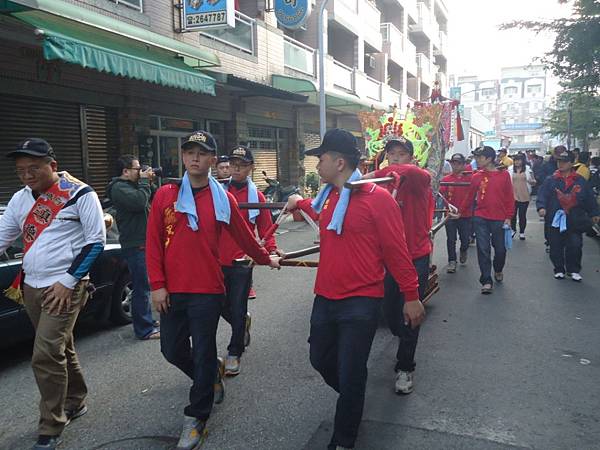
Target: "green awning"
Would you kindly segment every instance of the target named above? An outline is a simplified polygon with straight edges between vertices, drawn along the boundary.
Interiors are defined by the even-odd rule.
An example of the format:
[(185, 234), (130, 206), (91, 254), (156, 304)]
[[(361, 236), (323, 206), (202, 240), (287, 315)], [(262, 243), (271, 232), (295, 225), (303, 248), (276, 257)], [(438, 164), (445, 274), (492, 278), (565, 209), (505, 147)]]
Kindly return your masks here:
[[(312, 80), (281, 75), (272, 75), (272, 83), (275, 88), (308, 96), (308, 103), (319, 105), (319, 97), (318, 88)], [(359, 97), (349, 94), (326, 92), (326, 108), (338, 110), (342, 112), (349, 112), (368, 111), (372, 109), (371, 105), (361, 100)]]
[(119, 76), (145, 81), (162, 85), (215, 96), (215, 80), (185, 64), (181, 57), (167, 50), (150, 46), (142, 42), (130, 39), (117, 34), (104, 31), (77, 22), (40, 11), (13, 12), (12, 16), (34, 27), (43, 37), (43, 52), (46, 60), (59, 60)]
[(26, 9), (32, 11), (40, 11), (86, 25), (94, 28), (94, 32), (101, 30), (120, 35), (123, 37), (174, 53), (185, 58), (186, 62), (190, 61), (190, 65), (197, 67), (215, 67), (220, 65), (220, 61), (214, 53), (180, 41), (119, 20), (61, 0), (0, 0), (0, 12), (11, 13), (22, 11)]

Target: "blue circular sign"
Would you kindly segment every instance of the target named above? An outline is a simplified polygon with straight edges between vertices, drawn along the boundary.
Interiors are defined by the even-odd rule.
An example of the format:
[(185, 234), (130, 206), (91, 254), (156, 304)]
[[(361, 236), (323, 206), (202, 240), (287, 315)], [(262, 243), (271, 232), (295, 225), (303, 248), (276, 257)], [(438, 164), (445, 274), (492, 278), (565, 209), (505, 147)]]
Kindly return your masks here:
[(310, 0), (275, 0), (275, 13), (278, 23), (287, 28), (294, 29), (300, 28), (304, 23), (310, 14), (312, 4)]

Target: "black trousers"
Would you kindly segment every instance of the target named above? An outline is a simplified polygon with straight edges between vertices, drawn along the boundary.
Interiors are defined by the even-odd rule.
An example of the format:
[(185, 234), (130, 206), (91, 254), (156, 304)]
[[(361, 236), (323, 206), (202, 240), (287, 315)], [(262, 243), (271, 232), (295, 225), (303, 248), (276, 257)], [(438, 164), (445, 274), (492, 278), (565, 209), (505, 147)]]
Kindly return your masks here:
[[(405, 324), (403, 311), (404, 303), (404, 296), (395, 280), (388, 271), (384, 279), (385, 293), (383, 305), (384, 311), (390, 330), (394, 336), (398, 336), (399, 340), (396, 358), (397, 362), (395, 368), (395, 372), (402, 371), (411, 372), (415, 370), (416, 364), (414, 359), (419, 336), (420, 326), (414, 329), (409, 325)], [(419, 296), (422, 301), (428, 286), (429, 270), (429, 255), (413, 260), (419, 281)]]
[(526, 218), (528, 206), (529, 206), (529, 202), (523, 202), (515, 201), (515, 211), (511, 221), (511, 227), (513, 231), (516, 231), (517, 217), (519, 222), (519, 233), (524, 233), (526, 228), (527, 222), (527, 218)]
[(184, 372), (193, 382), (189, 395), (189, 403), (183, 411), (186, 416), (195, 417), (201, 420), (207, 420), (212, 410), (214, 397), (214, 383), (217, 373), (217, 358), (216, 335), (223, 299), (223, 295), (207, 294), (175, 294), (170, 294), (171, 305), (168, 312), (160, 315), (161, 333), (161, 351), (168, 362), (174, 365)]
[(228, 349), (229, 355), (241, 357), (245, 349), (244, 342), (245, 327), (248, 308), (248, 297), (252, 282), (252, 268), (244, 267), (222, 267), (226, 292), (225, 298), (221, 314), (224, 319), (231, 325), (232, 333)]
[(550, 258), (554, 267), (554, 273), (562, 272), (563, 273), (578, 273), (581, 271), (582, 249), (583, 242), (582, 237), (582, 233), (578, 233), (567, 231), (561, 233), (559, 228), (549, 227), (548, 233), (550, 249)]
[(336, 408), (333, 434), (328, 448), (335, 449), (337, 445), (353, 449), (363, 413), (367, 376), (367, 363), (372, 343), (376, 330), (380, 299), (367, 297), (354, 297), (338, 300), (332, 300), (317, 295), (314, 301), (310, 323), (310, 363), (321, 375), (327, 384), (339, 393)]

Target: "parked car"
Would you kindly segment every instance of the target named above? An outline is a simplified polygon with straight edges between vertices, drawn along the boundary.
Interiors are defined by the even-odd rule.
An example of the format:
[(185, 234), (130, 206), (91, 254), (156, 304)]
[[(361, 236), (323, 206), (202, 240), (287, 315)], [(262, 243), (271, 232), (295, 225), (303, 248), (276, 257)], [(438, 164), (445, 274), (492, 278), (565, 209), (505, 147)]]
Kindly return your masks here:
[[(121, 257), (121, 248), (118, 241), (118, 232), (114, 226), (107, 232), (107, 243), (102, 254), (98, 257), (90, 271), (90, 288), (92, 292), (86, 305), (80, 315), (79, 319), (91, 317), (100, 321), (109, 321), (116, 325), (124, 325), (131, 322), (130, 302), (131, 298), (131, 290), (129, 274), (125, 260)], [(0, 255), (0, 347), (7, 347), (23, 341), (32, 339), (35, 335), (33, 327), (23, 307), (5, 296), (3, 291), (11, 285), (21, 266), (23, 253), (23, 243), (19, 240)], [(5, 209), (0, 207), (0, 217)]]

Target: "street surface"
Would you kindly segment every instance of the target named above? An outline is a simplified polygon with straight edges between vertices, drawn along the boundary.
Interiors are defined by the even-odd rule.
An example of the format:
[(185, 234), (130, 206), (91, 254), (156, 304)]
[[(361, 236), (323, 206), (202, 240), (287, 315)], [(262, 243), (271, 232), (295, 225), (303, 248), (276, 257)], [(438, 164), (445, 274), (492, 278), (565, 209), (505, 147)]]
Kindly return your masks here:
[[(418, 349), (415, 392), (403, 398), (393, 393), (395, 341), (387, 329), (379, 329), (371, 353), (366, 405), (357, 450), (420, 449), (600, 449), (600, 241), (584, 237), (583, 284), (553, 280), (551, 265), (544, 250), (541, 225), (530, 208), (526, 242), (516, 240), (508, 258), (504, 281), (490, 297), (480, 295), (475, 247), (469, 249), (469, 262), (452, 275), (446, 274), (445, 231), (438, 233), (434, 261), (440, 269), (441, 291), (430, 301)], [(242, 374), (226, 383), (226, 401), (215, 408), (209, 423), (209, 435), (203, 450), (324, 450), (329, 440), (336, 396), (309, 364), (307, 342), (315, 269), (285, 268), (278, 272), (259, 267), (255, 272), (255, 288), (259, 296), (249, 304), (253, 318), (252, 343), (242, 360)], [(108, 328), (88, 325), (78, 332), (77, 347), (90, 392), (88, 399), (89, 413), (69, 426), (63, 434), (63, 450), (166, 450), (175, 446), (191, 381), (162, 358), (157, 341), (137, 342), (130, 327)], [(28, 344), (9, 351), (3, 350), (0, 365), (0, 450), (29, 449), (35, 440), (38, 394), (29, 363)], [(283, 226), (289, 231), (279, 237), (280, 245), (289, 251), (313, 245), (314, 233), (304, 224), (292, 223)], [(218, 340), (220, 354), (225, 355), (230, 330), (222, 320)]]

